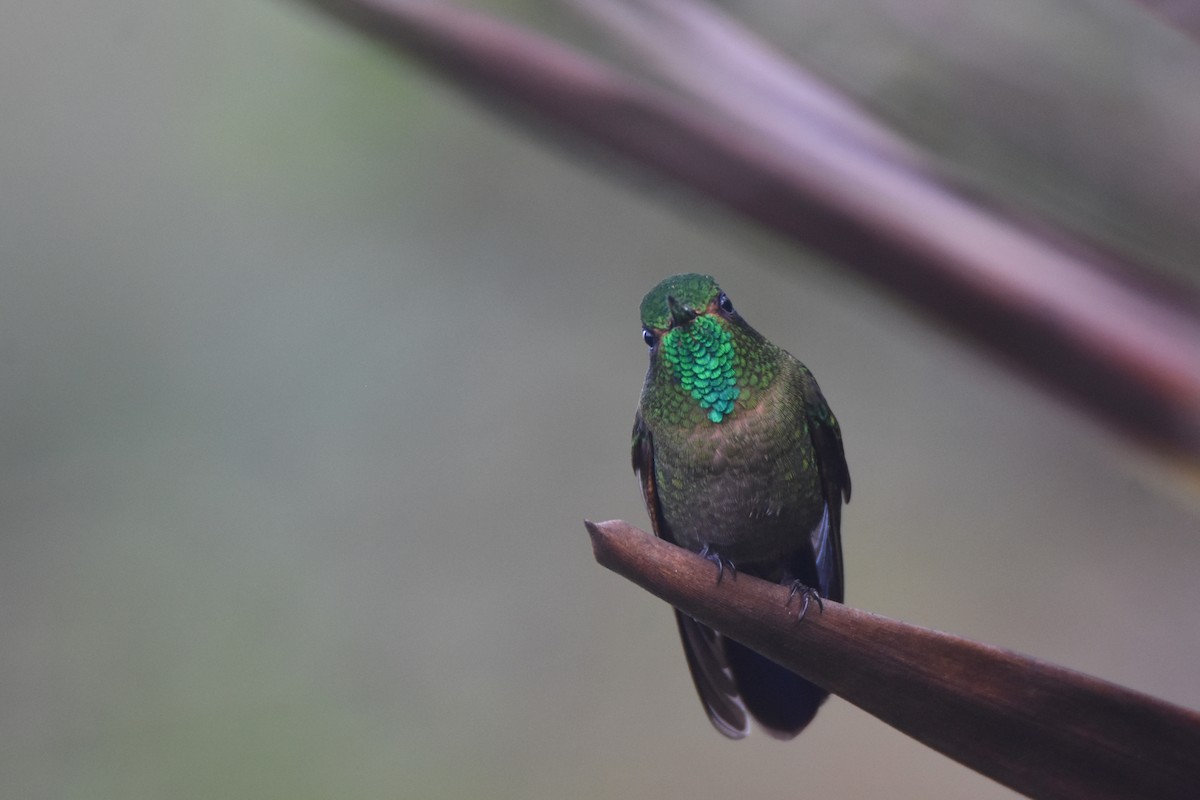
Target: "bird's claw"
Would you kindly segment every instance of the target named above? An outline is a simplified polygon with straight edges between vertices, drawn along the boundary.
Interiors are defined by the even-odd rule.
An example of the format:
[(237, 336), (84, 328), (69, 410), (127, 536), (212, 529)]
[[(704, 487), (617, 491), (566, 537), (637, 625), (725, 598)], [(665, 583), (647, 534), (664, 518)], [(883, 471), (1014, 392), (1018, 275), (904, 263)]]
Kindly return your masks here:
[(700, 556), (714, 563), (717, 568), (717, 583), (720, 583), (724, 575), (725, 570), (728, 569), (735, 580), (737, 572), (735, 564), (730, 560), (725, 558), (705, 544), (699, 552)]
[(823, 601), (821, 596), (816, 589), (808, 586), (797, 580), (792, 582), (787, 601), (785, 605), (790, 605), (791, 601), (799, 594), (802, 598), (802, 603), (797, 618), (797, 622), (803, 620), (806, 615), (812, 601), (815, 600), (818, 607), (819, 611), (823, 613)]

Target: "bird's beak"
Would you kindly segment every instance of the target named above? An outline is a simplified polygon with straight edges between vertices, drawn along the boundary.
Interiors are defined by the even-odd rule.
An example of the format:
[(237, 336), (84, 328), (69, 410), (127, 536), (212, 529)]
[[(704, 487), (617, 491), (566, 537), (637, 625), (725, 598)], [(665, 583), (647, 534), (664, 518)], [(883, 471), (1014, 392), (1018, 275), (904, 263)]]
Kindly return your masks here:
[(685, 326), (693, 320), (697, 315), (696, 311), (688, 305), (679, 302), (674, 296), (668, 295), (667, 300), (672, 323), (672, 327), (678, 327)]

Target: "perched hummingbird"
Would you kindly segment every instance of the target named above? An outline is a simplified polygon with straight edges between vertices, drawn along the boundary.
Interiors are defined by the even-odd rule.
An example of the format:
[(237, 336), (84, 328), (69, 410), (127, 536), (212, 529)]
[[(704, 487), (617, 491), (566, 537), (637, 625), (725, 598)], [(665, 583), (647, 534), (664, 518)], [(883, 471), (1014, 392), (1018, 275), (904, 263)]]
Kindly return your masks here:
[[(632, 458), (656, 536), (711, 558), (718, 565), (718, 581), (725, 566), (805, 592), (841, 601), (844, 593), (839, 521), (843, 500), (849, 501), (851, 487), (839, 426), (811, 373), (801, 362), (760, 335), (741, 316), (711, 276), (684, 273), (662, 280), (641, 302), (641, 320), (650, 360), (633, 431)], [(676, 611), (687, 662), (704, 708), (716, 730), (733, 739), (747, 736), (751, 716), (774, 738), (791, 739), (809, 723), (828, 694), (787, 669)]]

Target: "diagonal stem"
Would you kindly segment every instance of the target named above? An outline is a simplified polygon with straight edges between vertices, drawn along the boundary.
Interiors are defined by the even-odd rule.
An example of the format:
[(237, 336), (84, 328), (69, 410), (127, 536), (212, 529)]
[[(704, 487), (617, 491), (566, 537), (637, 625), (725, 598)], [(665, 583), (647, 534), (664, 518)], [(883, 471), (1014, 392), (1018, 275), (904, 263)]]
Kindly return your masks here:
[(949, 189), (935, 178), (852, 140), (846, 141), (799, 123), (790, 141), (708, 113), (543, 37), (453, 6), (397, 0), (303, 0), (337, 16), (366, 33), (420, 59), (461, 86), (524, 115), (678, 183), (844, 265), (854, 273), (897, 295), (1122, 432), (1196, 470), (1200, 465), (1200, 303), (1191, 289), (1139, 278), (1139, 270), (1084, 243), (1029, 227)]
[(1200, 796), (1200, 714), (1098, 679), (1013, 652), (882, 617), (826, 600), (820, 613), (809, 613), (799, 625), (787, 606), (788, 588), (747, 576), (714, 585), (711, 566), (700, 557), (620, 521), (586, 523), (597, 561), (719, 632), (738, 640), (939, 752), (1011, 788), (1035, 798), (1121, 799), (1134, 797), (1193, 798)]

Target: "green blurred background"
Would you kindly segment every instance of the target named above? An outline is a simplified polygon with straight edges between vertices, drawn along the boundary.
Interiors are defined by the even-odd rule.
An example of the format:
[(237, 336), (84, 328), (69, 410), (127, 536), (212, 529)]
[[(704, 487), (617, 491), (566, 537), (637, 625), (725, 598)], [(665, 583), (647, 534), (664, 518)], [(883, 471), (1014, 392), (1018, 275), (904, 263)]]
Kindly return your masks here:
[[(752, 324), (810, 364), (843, 425), (855, 492), (844, 523), (849, 603), (1030, 653), (1196, 708), (1200, 706), (1200, 523), (1191, 505), (1130, 449), (950, 336), (825, 264), (666, 193), (631, 190), (483, 113), (442, 84), (315, 15), (273, 0), (115, 0), (91, 5), (23, 4), (6, 9), (0, 48), (0, 795), (15, 798), (381, 798), (1011, 797), (1011, 793), (934, 754), (835, 697), (796, 742), (727, 742), (710, 728), (694, 695), (667, 607), (593, 563), (582, 518), (646, 520), (628, 458), (629, 432), (645, 365), (636, 304), (659, 278), (682, 269), (714, 273)], [(920, 141), (975, 187), (1103, 239), (1187, 280), (1200, 245), (1200, 58), (1194, 45), (1122, 0), (963, 3), (825, 0), (787, 8), (741, 3), (736, 12)], [(583, 42), (589, 35), (558, 6), (511, 4), (493, 10)]]

